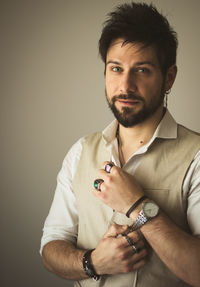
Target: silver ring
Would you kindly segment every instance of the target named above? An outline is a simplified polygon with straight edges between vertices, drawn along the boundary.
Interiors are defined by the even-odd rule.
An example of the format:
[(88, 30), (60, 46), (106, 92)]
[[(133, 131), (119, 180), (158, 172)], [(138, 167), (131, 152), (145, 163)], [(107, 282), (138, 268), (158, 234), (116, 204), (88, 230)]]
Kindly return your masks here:
[(133, 249), (135, 252), (136, 253), (137, 253), (141, 250), (140, 249), (137, 244), (137, 243), (134, 242), (132, 238), (130, 238), (127, 234), (125, 237), (128, 243)]
[(105, 165), (105, 171), (108, 173), (110, 173), (111, 169), (112, 169), (113, 165), (112, 163), (109, 163)]
[(133, 246), (135, 243), (132, 238), (130, 238), (127, 234), (125, 237), (127, 241), (130, 246)]
[(137, 253), (140, 251), (140, 248), (137, 247), (137, 244), (133, 244), (132, 247), (136, 254)]

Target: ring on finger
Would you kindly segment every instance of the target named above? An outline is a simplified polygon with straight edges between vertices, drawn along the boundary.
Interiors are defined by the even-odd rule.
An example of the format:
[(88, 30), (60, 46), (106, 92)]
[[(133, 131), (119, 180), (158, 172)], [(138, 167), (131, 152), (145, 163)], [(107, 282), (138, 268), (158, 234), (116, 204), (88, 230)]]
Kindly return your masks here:
[(140, 250), (140, 248), (139, 248), (137, 243), (134, 242), (132, 238), (130, 238), (127, 234), (125, 237), (128, 243), (133, 249), (135, 252), (136, 253), (138, 253)]
[(113, 165), (112, 163), (109, 163), (105, 165), (105, 171), (108, 173), (110, 173), (111, 169), (112, 169)]
[(130, 238), (127, 234), (125, 237), (127, 241), (130, 246), (133, 246), (135, 243), (132, 238)]
[(105, 182), (101, 179), (96, 179), (94, 182), (94, 188), (99, 191), (101, 191), (101, 187), (100, 189), (102, 183)]
[(134, 243), (132, 246), (132, 247), (136, 254), (137, 253), (141, 250), (140, 249), (137, 244), (138, 243)]

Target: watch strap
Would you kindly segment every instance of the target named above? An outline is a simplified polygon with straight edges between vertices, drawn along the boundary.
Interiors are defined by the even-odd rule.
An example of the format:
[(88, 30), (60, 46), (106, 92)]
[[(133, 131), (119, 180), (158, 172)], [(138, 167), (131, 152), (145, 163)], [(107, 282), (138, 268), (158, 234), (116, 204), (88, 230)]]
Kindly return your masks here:
[(136, 230), (138, 229), (145, 224), (148, 220), (148, 219), (144, 214), (143, 210), (141, 210), (136, 220), (131, 227), (131, 230)]
[[(151, 201), (150, 202), (146, 202), (144, 203), (142, 208), (137, 218), (133, 224), (130, 228), (132, 231), (136, 230), (140, 228), (148, 221), (154, 218), (158, 215), (159, 211), (159, 207), (155, 202)], [(157, 206), (157, 212), (152, 216), (147, 216), (144, 211), (144, 206), (150, 203), (151, 203), (152, 203)]]

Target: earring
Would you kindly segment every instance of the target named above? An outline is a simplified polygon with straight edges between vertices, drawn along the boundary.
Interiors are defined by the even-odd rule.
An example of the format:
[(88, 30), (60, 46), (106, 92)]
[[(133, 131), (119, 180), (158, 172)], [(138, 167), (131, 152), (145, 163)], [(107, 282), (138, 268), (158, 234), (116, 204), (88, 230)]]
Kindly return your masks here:
[(170, 94), (171, 90), (170, 88), (168, 91), (165, 91), (165, 98), (164, 105), (166, 109), (168, 105), (168, 94)]
[(165, 108), (169, 107), (168, 106), (168, 96), (169, 95), (165, 94), (165, 98), (164, 103)]
[(171, 90), (170, 88), (169, 90), (165, 91), (165, 95), (166, 95), (170, 94)]

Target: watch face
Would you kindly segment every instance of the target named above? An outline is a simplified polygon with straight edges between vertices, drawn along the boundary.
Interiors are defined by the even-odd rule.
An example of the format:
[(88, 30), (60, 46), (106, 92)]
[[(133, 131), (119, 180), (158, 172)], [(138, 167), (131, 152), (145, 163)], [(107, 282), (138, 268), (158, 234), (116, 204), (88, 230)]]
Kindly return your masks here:
[(158, 213), (159, 209), (158, 205), (153, 202), (146, 202), (143, 207), (143, 211), (146, 216), (146, 217), (151, 218), (155, 217)]

